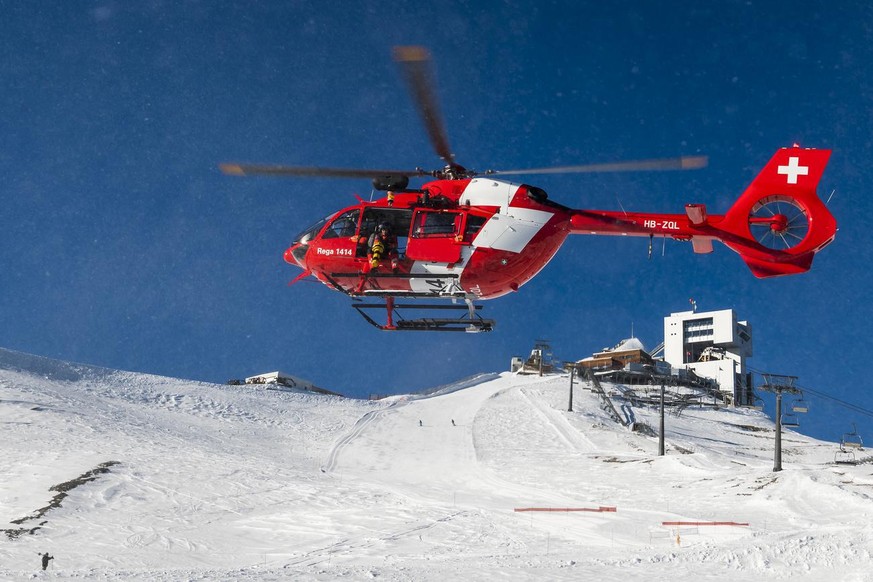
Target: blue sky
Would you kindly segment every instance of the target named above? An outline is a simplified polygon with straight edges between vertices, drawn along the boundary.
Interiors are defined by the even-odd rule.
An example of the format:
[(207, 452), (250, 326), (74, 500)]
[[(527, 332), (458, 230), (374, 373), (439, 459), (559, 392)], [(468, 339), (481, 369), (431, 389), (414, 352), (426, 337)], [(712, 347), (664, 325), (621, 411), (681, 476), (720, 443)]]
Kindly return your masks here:
[[(413, 390), (508, 367), (510, 356), (526, 354), (537, 338), (549, 338), (559, 359), (581, 358), (634, 332), (650, 347), (662, 340), (664, 315), (686, 309), (692, 296), (701, 310), (733, 308), (754, 327), (754, 369), (799, 376), (799, 384), (873, 410), (866, 383), (871, 305), (869, 226), (873, 115), (873, 9), (865, 2), (628, 2), (617, 5), (599, 2), (119, 2), (3, 3), (0, 115), (3, 241), (0, 247), (0, 346), (36, 354), (123, 369), (219, 382), (279, 368), (352, 396)], [(467, 167), (506, 169), (701, 154), (711, 157), (708, 169), (686, 173), (538, 176), (527, 179), (566, 206), (680, 213), (687, 202), (704, 202), (712, 213), (724, 213), (777, 148), (796, 143), (835, 151), (819, 188), (839, 222), (839, 234), (806, 275), (763, 281), (754, 278), (737, 255), (719, 244), (710, 256), (695, 256), (687, 244), (669, 242), (647, 259), (647, 240), (573, 236), (540, 275), (514, 295), (483, 303), (498, 325), (492, 334), (388, 334), (375, 331), (355, 313), (346, 297), (313, 282), (286, 287), (299, 271), (282, 262), (282, 253), (295, 233), (371, 191), (367, 180), (230, 178), (216, 170), (221, 161), (360, 167), (435, 167), (438, 163), (390, 50), (398, 44), (425, 44), (432, 53), (443, 115), (457, 160)], [(813, 396), (803, 431), (835, 440), (854, 423), (873, 440), (873, 418)]]

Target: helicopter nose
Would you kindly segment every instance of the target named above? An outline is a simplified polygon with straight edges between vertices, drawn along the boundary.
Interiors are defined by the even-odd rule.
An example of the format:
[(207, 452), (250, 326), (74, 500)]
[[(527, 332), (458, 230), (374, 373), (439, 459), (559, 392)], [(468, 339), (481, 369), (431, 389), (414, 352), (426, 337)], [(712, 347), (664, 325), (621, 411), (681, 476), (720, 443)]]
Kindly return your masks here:
[(284, 260), (288, 263), (306, 269), (305, 260), (305, 256), (308, 245), (294, 244), (284, 252)]

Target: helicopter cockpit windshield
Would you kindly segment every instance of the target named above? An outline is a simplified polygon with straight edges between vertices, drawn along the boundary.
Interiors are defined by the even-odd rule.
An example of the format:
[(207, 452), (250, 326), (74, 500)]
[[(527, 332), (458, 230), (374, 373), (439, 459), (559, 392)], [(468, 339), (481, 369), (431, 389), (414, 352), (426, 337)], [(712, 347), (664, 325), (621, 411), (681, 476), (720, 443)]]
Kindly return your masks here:
[(309, 227), (294, 238), (293, 243), (295, 245), (299, 244), (303, 245), (307, 244), (315, 238), (325, 224), (334, 214), (331, 214)]

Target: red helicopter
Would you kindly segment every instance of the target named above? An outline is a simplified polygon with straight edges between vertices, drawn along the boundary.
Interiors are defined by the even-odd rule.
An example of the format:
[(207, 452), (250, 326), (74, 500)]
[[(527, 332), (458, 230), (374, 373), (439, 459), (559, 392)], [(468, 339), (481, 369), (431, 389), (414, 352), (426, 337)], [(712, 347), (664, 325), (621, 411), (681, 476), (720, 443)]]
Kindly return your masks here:
[[(716, 239), (738, 253), (758, 278), (801, 273), (810, 269), (813, 257), (836, 237), (836, 221), (815, 192), (831, 151), (797, 147), (779, 149), (725, 215), (709, 215), (704, 204), (686, 204), (684, 214), (665, 214), (573, 209), (551, 200), (540, 187), (494, 179), (497, 175), (694, 169), (707, 165), (704, 156), (521, 170), (475, 172), (455, 163), (440, 116), (431, 79), (428, 51), (421, 47), (395, 47), (394, 54), (406, 77), (436, 153), (446, 162), (440, 170), (378, 170), (237, 164), (221, 164), (222, 171), (231, 175), (350, 177), (372, 178), (374, 188), (387, 194), (374, 202), (358, 198), (358, 203), (327, 216), (298, 235), (284, 254), (285, 261), (304, 270), (295, 282), (310, 275), (331, 288), (353, 297), (355, 309), (371, 324), (382, 330), (491, 332), (495, 321), (482, 318), (474, 301), (492, 299), (517, 290), (544, 268), (570, 234), (648, 236), (650, 249), (655, 236), (690, 242), (695, 253), (711, 253)], [(390, 232), (397, 250), (394, 260), (377, 261), (368, 255), (371, 237), (379, 226)], [(463, 310), (458, 317), (404, 317), (402, 313), (431, 315), (454, 309)], [(374, 308), (387, 310), (386, 323), (380, 324), (367, 313)], [(409, 188), (410, 177), (434, 178), (418, 188)], [(395, 302), (397, 298), (431, 301)], [(365, 302), (374, 297), (382, 302)]]

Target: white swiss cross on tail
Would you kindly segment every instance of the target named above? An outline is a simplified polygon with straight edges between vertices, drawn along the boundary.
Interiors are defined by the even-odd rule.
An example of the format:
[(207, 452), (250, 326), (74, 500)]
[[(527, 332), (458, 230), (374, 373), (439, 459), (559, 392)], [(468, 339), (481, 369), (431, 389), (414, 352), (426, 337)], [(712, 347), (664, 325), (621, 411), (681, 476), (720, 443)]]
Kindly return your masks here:
[(788, 165), (780, 165), (777, 169), (778, 174), (787, 175), (787, 184), (797, 184), (797, 179), (800, 174), (805, 176), (809, 174), (809, 167), (799, 165), (799, 157), (791, 156), (788, 161)]

